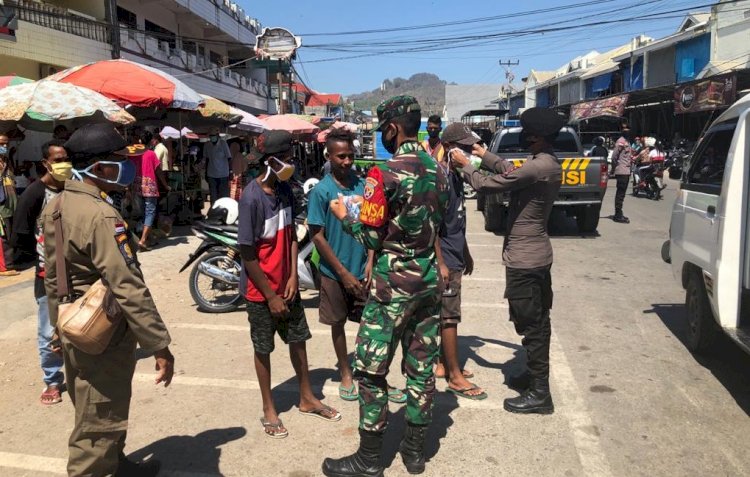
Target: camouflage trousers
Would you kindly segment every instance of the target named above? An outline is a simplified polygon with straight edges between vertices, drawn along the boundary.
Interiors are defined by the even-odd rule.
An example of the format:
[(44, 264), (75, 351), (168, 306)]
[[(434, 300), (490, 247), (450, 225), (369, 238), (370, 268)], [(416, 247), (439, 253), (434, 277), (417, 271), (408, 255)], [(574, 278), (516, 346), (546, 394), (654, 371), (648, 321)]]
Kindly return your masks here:
[(387, 423), (388, 399), (386, 377), (399, 343), (403, 349), (402, 372), (406, 377), (406, 421), (416, 425), (428, 425), (432, 418), (432, 406), (435, 390), (434, 365), (438, 357), (440, 348), (440, 298), (438, 293), (422, 297), (416, 297), (406, 302), (381, 303), (371, 300), (365, 306), (356, 342), (353, 365), (355, 378), (359, 384), (360, 428), (367, 431), (383, 432)]

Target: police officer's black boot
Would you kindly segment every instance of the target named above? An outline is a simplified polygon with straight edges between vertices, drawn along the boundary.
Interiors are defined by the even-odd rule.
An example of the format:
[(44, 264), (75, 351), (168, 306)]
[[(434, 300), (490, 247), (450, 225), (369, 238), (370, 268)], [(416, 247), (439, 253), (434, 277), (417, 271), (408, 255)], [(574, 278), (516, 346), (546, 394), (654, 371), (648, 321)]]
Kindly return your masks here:
[(383, 439), (383, 432), (371, 432), (360, 429), (360, 447), (354, 454), (340, 459), (325, 458), (322, 467), (323, 474), (328, 477), (382, 477), (384, 469), (379, 463)]
[(515, 398), (504, 399), (504, 409), (509, 412), (518, 413), (552, 414), (555, 410), (550, 391), (548, 379), (532, 378), (531, 380), (530, 387), (519, 396)]
[(141, 462), (137, 463), (127, 459), (124, 455), (120, 455), (119, 462), (117, 470), (114, 475), (116, 477), (154, 477), (158, 474), (161, 467), (160, 461), (156, 460), (150, 460), (146, 462)]
[(531, 377), (530, 373), (528, 371), (524, 371), (524, 372), (518, 375), (510, 376), (506, 378), (506, 384), (509, 388), (517, 391), (522, 392), (528, 389), (530, 385)]
[(420, 474), (424, 472), (425, 468), (424, 446), (426, 430), (426, 426), (420, 426), (407, 423), (407, 425), (404, 436), (400, 444), (399, 449), (404, 464), (407, 470), (411, 474)]

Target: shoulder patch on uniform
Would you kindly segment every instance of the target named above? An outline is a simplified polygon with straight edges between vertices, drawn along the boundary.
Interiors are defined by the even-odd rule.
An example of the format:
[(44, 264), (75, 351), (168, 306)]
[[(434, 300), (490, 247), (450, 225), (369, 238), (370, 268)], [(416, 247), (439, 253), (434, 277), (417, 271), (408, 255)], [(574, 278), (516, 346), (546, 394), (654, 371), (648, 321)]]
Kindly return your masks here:
[(114, 235), (118, 248), (126, 263), (129, 266), (136, 262), (135, 256), (130, 245), (128, 238), (127, 231), (122, 233), (117, 233)]
[(125, 234), (127, 231), (127, 226), (124, 222), (120, 221), (116, 222), (115, 223), (115, 234)]

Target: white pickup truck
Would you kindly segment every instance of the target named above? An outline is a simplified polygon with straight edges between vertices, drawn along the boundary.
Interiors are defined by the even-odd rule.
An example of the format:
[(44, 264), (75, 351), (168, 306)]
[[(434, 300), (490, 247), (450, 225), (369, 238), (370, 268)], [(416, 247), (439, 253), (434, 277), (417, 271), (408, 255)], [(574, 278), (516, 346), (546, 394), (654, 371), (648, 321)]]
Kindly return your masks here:
[(686, 312), (689, 325), (688, 345), (693, 352), (708, 352), (721, 330), (750, 352), (750, 94), (739, 100), (715, 120), (697, 145), (683, 174), (680, 190), (672, 211), (669, 241), (664, 244), (662, 251), (663, 259), (671, 264), (675, 277), (686, 290)]

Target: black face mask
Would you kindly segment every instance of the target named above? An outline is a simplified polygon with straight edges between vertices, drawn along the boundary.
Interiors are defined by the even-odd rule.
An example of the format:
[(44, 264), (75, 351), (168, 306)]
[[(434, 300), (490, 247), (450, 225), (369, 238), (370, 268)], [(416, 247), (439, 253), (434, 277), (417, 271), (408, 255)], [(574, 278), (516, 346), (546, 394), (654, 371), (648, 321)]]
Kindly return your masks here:
[(429, 138), (434, 139), (435, 139), (439, 138), (440, 132), (440, 130), (429, 130), (427, 131)]
[(386, 139), (386, 131), (383, 131), (381, 135), (381, 140), (382, 144), (388, 153), (393, 154), (396, 152), (396, 145), (397, 131), (390, 139)]

